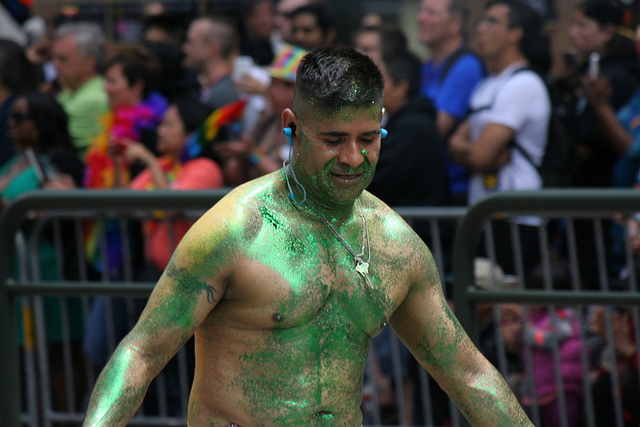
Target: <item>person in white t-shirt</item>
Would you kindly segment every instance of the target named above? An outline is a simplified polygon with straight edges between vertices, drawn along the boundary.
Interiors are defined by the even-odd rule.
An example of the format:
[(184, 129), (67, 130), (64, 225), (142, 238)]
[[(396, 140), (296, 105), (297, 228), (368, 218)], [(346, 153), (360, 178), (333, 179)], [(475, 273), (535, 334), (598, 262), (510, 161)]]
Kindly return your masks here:
[[(477, 27), (476, 40), (476, 50), (485, 62), (489, 75), (479, 82), (472, 94), (470, 101), (471, 113), (452, 136), (449, 141), (452, 158), (472, 172), (468, 201), (470, 206), (493, 191), (521, 190), (536, 190), (541, 188), (542, 182), (536, 167), (540, 165), (546, 145), (548, 124), (551, 112), (551, 104), (545, 83), (536, 70), (547, 67), (548, 62), (544, 46), (545, 38), (541, 36), (542, 19), (535, 11), (521, 1), (513, 0), (492, 0), (487, 3), (483, 16)], [(538, 231), (536, 225), (541, 224), (538, 217), (518, 217), (523, 259), (525, 270), (534, 267), (539, 261)], [(496, 250), (497, 261), (508, 274), (515, 273), (513, 252), (510, 243), (509, 231), (507, 222), (495, 224)]]

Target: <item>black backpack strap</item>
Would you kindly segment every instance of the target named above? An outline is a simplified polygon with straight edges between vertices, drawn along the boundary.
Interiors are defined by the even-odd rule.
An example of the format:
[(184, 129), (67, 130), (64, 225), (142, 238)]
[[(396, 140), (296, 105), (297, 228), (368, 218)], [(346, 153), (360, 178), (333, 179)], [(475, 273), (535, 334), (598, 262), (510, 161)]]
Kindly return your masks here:
[(442, 84), (451, 69), (460, 58), (465, 54), (472, 52), (464, 45), (459, 48), (452, 54), (448, 57), (445, 63), (438, 79), (440, 84)]
[(538, 170), (539, 166), (535, 164), (535, 163), (529, 154), (513, 139), (509, 144), (509, 146), (514, 148), (521, 153), (526, 160), (537, 170)]

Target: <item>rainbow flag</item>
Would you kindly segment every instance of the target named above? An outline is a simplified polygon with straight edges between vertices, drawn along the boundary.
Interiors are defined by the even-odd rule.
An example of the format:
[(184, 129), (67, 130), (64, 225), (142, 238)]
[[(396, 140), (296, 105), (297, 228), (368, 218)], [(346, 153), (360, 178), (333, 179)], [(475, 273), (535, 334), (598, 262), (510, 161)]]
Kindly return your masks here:
[(223, 126), (233, 123), (241, 119), (246, 105), (249, 99), (245, 97), (225, 105), (213, 111), (195, 131), (188, 138), (185, 148), (187, 158), (191, 159), (196, 157), (202, 152), (203, 148), (213, 140)]

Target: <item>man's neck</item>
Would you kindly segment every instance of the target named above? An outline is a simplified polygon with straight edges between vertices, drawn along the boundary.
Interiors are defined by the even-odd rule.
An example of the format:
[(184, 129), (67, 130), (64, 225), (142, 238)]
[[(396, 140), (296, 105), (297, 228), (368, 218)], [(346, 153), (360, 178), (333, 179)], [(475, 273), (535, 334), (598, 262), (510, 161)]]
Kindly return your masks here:
[(206, 69), (202, 76), (203, 86), (210, 87), (214, 85), (219, 81), (232, 73), (232, 69), (226, 61), (214, 59), (208, 62)]
[(70, 85), (66, 88), (72, 92), (76, 91), (83, 86), (90, 80), (96, 76), (97, 74), (93, 73), (95, 74), (88, 75), (78, 80), (73, 82), (73, 85)]
[[(282, 190), (286, 193), (286, 197), (296, 206), (298, 210), (305, 212), (311, 216), (318, 217), (318, 212), (320, 212), (329, 220), (336, 219), (336, 227), (344, 223), (350, 219), (353, 215), (355, 201), (343, 206), (330, 205), (324, 197), (319, 197), (313, 192), (313, 188), (309, 185), (295, 180), (292, 174), (289, 164), (283, 171), (287, 174), (286, 179), (288, 179), (289, 187), (284, 181)], [(291, 192), (293, 192), (293, 200), (290, 199)]]
[(429, 48), (433, 62), (437, 65), (439, 64), (456, 51), (463, 45), (463, 41), (461, 36), (455, 36), (442, 41), (442, 42), (435, 45), (429, 46)]
[(494, 58), (490, 58), (485, 60), (487, 68), (492, 75), (498, 75), (508, 67), (517, 62), (526, 62), (526, 58), (517, 50), (508, 50), (498, 55)]

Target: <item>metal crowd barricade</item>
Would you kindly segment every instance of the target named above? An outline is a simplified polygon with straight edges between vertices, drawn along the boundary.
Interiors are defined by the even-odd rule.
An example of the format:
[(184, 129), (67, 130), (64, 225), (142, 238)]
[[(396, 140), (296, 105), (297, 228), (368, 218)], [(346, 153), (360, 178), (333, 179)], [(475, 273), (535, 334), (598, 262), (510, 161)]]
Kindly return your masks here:
[[(640, 297), (636, 274), (636, 257), (633, 252), (625, 220), (640, 211), (640, 193), (636, 190), (599, 189), (595, 190), (549, 190), (534, 192), (507, 192), (494, 194), (475, 205), (464, 218), (456, 236), (453, 258), (454, 296), (456, 315), (467, 331), (476, 341), (479, 333), (475, 310), (478, 304), (486, 303), (491, 304), (516, 303), (527, 306), (536, 305), (546, 306), (553, 317), (554, 307), (572, 307), (580, 322), (581, 360), (583, 375), (583, 401), (580, 416), (581, 424), (590, 427), (625, 426), (617, 363), (611, 363), (611, 395), (614, 417), (596, 425), (595, 406), (602, 404), (592, 396), (593, 386), (589, 378), (597, 368), (598, 360), (588, 360), (588, 351), (592, 356), (604, 353), (591, 346), (589, 340), (597, 338), (590, 329), (589, 316), (592, 309), (604, 306), (629, 308), (635, 327), (634, 335), (636, 351), (640, 354), (639, 317)], [(544, 268), (544, 290), (528, 290), (524, 284), (526, 280), (521, 270), (517, 274), (517, 290), (481, 290), (476, 287), (472, 266), (478, 244), (482, 243), (483, 233), (495, 217), (512, 218), (521, 215), (536, 215), (546, 220), (540, 228), (541, 257)], [(564, 227), (561, 231), (565, 244), (565, 254), (570, 274), (571, 290), (554, 290), (550, 269), (552, 257), (545, 224), (554, 219), (562, 221)], [(559, 358), (561, 344), (554, 339), (552, 349), (554, 364), (553, 368), (558, 401), (560, 425), (567, 426), (569, 414), (564, 406), (565, 392)], [(578, 222), (581, 230), (592, 233), (595, 252), (591, 260), (595, 264), (585, 266), (581, 254), (592, 249), (576, 243), (581, 237), (576, 231)], [(614, 339), (611, 312), (607, 308), (604, 312), (606, 335), (600, 345), (611, 345)], [(524, 346), (523, 353), (530, 387), (535, 387), (531, 362), (531, 346)], [(541, 413), (533, 392), (533, 403), (528, 413), (535, 425), (540, 425)], [(618, 235), (618, 257), (612, 256), (615, 246), (604, 243), (613, 235)], [(581, 277), (582, 271), (595, 271), (596, 279)], [(582, 289), (587, 280), (598, 284), (594, 289)], [(627, 291), (621, 292), (614, 285), (624, 282)], [(504, 363), (500, 363), (499, 369), (506, 376)], [(614, 261), (622, 264), (612, 269)], [(514, 258), (521, 255), (515, 251)], [(636, 374), (634, 381), (640, 382)]]
[[(55, 301), (59, 312), (65, 312), (77, 301), (82, 322), (86, 323), (96, 297), (104, 296), (109, 353), (118, 344), (111, 315), (115, 297), (123, 297), (128, 327), (132, 326), (138, 313), (135, 298), (147, 298), (155, 281), (138, 281), (131, 260), (138, 254), (125, 229), (158, 216), (157, 211), (170, 212), (167, 221), (179, 218), (195, 219), (226, 193), (226, 190), (191, 192), (74, 191), (68, 192), (35, 192), (15, 202), (0, 218), (0, 344), (5, 351), (0, 352), (0, 420), (1, 426), (76, 424), (81, 422), (87, 397), (98, 372), (78, 351), (70, 337), (74, 319), (59, 317), (62, 335), (61, 346), (54, 348), (59, 359), (54, 366), (47, 342), (48, 310), (46, 296), (65, 296)], [(605, 272), (607, 266), (603, 237), (607, 232), (601, 221), (615, 213), (628, 214), (640, 211), (640, 192), (605, 190), (583, 192), (571, 191), (498, 194), (479, 203), (468, 212), (466, 208), (395, 208), (408, 222), (427, 221), (430, 237), (429, 246), (440, 271), (447, 297), (454, 302), (455, 312), (464, 327), (477, 342), (476, 304), (493, 304), (495, 323), (501, 320), (499, 305), (503, 303), (532, 304), (573, 307), (581, 321), (580, 339), (585, 345), (580, 358), (584, 372), (585, 426), (595, 427), (589, 377), (592, 368), (586, 348), (589, 337), (587, 306), (599, 304), (633, 307), (636, 326), (640, 301), (637, 293), (620, 294), (610, 291), (610, 279)], [(514, 290), (476, 290), (472, 268), (475, 249), (496, 213), (503, 218), (533, 213), (547, 219), (560, 218), (567, 223), (564, 230), (573, 286), (572, 291), (551, 291), (551, 278), (546, 291)], [(447, 418), (448, 425), (468, 425), (446, 396), (444, 401), (433, 394), (439, 388), (421, 367), (404, 377), (401, 368), (404, 363), (399, 340), (392, 334), (390, 345), (392, 375), (392, 406), (382, 406), (376, 355), (372, 350), (366, 370), (363, 411), (365, 425), (406, 425), (439, 426), (436, 412)], [(159, 376), (145, 406), (132, 421), (130, 425), (186, 425), (186, 406), (188, 397), (191, 354), (182, 349), (169, 370)], [(73, 254), (58, 242), (71, 239), (81, 248), (83, 225), (88, 221), (116, 221), (120, 230), (124, 263), (119, 277), (112, 277), (104, 264), (98, 276), (87, 270), (84, 250)], [(574, 220), (592, 221), (598, 247), (599, 291), (580, 290), (578, 254), (582, 249), (575, 244)], [(73, 279), (47, 279), (35, 255), (46, 234), (53, 242), (57, 277), (65, 276), (61, 255), (77, 260)], [(621, 426), (622, 406), (617, 375), (613, 375), (612, 393), (616, 416), (616, 427)], [(633, 291), (637, 290), (630, 244), (626, 238), (624, 264), (630, 272), (629, 284)], [(559, 368), (559, 345), (553, 347), (555, 376), (559, 391), (559, 402), (563, 403), (563, 380)], [(507, 378), (506, 349), (500, 334), (496, 333), (499, 369)], [(540, 228), (542, 263), (549, 264), (549, 247), (544, 226)], [(18, 341), (17, 311), (35, 322), (23, 324), (24, 341)], [(535, 394), (529, 412), (536, 425), (541, 425)], [(606, 315), (607, 337), (613, 337), (611, 315)], [(451, 260), (452, 234), (443, 231), (458, 229)], [(66, 406), (54, 409), (54, 401), (62, 397)], [(566, 426), (567, 410), (560, 405), (560, 416)], [(109, 236), (102, 232), (97, 237), (104, 247)], [(530, 355), (531, 348), (524, 346), (523, 353)], [(481, 242), (487, 246), (501, 242)], [(410, 379), (413, 387), (404, 387)], [(521, 256), (517, 249), (513, 257)]]
[[(80, 297), (82, 322), (86, 321), (89, 308), (89, 296), (121, 296), (146, 298), (156, 282), (133, 282), (130, 262), (132, 253), (127, 253), (128, 244), (123, 245), (123, 274), (118, 281), (113, 281), (107, 268), (92, 278), (88, 273), (81, 228), (88, 221), (116, 220), (121, 226), (155, 218), (158, 211), (171, 212), (181, 218), (196, 218), (227, 193), (228, 189), (211, 191), (183, 192), (160, 191), (155, 192), (105, 191), (34, 192), (16, 201), (0, 217), (0, 339), (3, 350), (0, 354), (0, 425), (12, 426), (21, 424), (43, 426), (65, 423), (81, 423), (86, 396), (79, 396), (75, 386), (90, 390), (97, 375), (78, 354), (78, 346), (69, 337), (69, 331), (74, 326), (66, 315), (59, 315), (55, 320), (60, 323), (60, 343), (55, 349), (60, 355), (60, 364), (51, 367), (47, 329), (51, 328), (50, 307), (59, 309), (60, 313), (67, 313), (68, 296)], [(171, 416), (163, 405), (162, 394), (168, 389), (162, 384), (163, 378), (159, 375), (157, 416), (138, 415), (131, 425), (185, 425), (185, 417)], [(45, 228), (54, 248), (56, 280), (43, 279), (43, 275), (51, 275), (52, 271), (42, 271), (39, 258)], [(186, 412), (187, 383), (185, 385), (185, 355), (177, 356), (182, 412)], [(73, 280), (64, 280), (62, 257), (67, 260), (76, 258), (78, 269)], [(75, 241), (77, 252), (64, 254), (66, 248), (59, 244), (62, 238)], [(33, 315), (24, 316), (23, 329), (26, 333), (19, 337), (17, 332), (18, 316), (24, 313)], [(62, 395), (66, 401), (63, 410), (53, 410), (52, 403)], [(43, 296), (66, 296), (53, 301), (45, 301)], [(115, 347), (113, 335), (110, 331), (109, 352)], [(86, 375), (80, 380), (74, 375), (83, 370)], [(105, 235), (101, 231), (99, 239), (104, 243)], [(66, 236), (61, 236), (64, 221)], [(19, 346), (23, 357), (19, 364)], [(126, 232), (121, 240), (126, 243)]]

